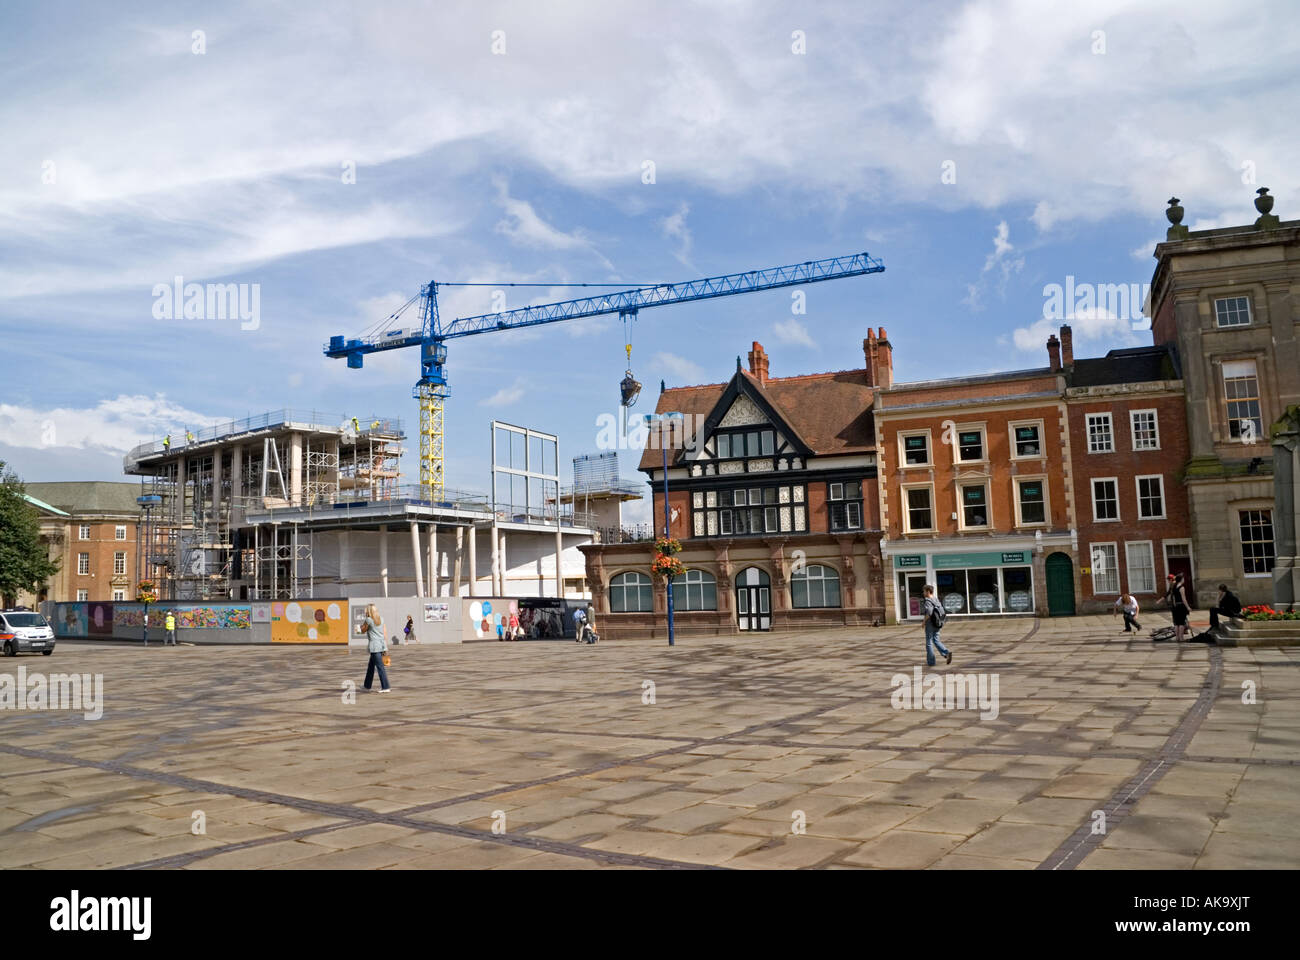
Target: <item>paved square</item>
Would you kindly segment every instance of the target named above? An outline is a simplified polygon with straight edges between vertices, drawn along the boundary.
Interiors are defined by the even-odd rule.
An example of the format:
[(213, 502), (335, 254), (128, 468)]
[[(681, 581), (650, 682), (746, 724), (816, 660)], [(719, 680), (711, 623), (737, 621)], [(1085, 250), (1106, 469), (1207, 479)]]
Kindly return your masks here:
[[(890, 678), (924, 662), (918, 626), (658, 643), (497, 643), (394, 648), (393, 694), (363, 692), (364, 653), (324, 648), (170, 648), (61, 643), (55, 656), (0, 660), (0, 672), (103, 674), (105, 706), (99, 721), (75, 711), (0, 711), (0, 867), (372, 868), (1012, 868), (1268, 868), (1300, 866), (1300, 833), (1293, 806), (1300, 789), (1300, 648), (1222, 648), (1133, 640), (1109, 616), (951, 624), (944, 632), (955, 660), (926, 674), (998, 674), (999, 711), (895, 709)], [(354, 702), (345, 702), (344, 682), (357, 684)]]

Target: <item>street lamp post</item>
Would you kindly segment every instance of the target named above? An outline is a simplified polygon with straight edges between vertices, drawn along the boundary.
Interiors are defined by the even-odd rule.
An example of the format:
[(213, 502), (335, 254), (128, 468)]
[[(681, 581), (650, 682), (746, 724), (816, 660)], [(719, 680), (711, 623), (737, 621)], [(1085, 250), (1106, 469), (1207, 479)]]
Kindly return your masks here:
[[(668, 445), (665, 441), (662, 423), (675, 419), (681, 420), (683, 415), (679, 412), (666, 412), (661, 414), (646, 414), (647, 423), (657, 421), (661, 423), (660, 436), (660, 443), (662, 451), (663, 469), (664, 535), (665, 540), (670, 539), (670, 515), (668, 497), (668, 470), (667, 451)], [(674, 621), (673, 578), (670, 574), (666, 579), (668, 645), (675, 645)]]

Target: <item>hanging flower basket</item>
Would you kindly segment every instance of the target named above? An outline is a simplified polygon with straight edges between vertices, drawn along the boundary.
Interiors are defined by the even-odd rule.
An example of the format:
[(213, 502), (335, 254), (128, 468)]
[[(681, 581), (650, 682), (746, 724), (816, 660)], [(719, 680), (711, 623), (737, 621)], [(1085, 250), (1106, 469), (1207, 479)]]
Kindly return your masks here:
[(681, 552), (682, 548), (682, 544), (679, 540), (665, 537), (657, 537), (654, 544), (657, 554), (671, 556)]
[(652, 574), (661, 578), (671, 578), (681, 575), (685, 570), (684, 564), (677, 558), (669, 554), (658, 552), (651, 565)]
[(136, 602), (151, 604), (156, 603), (158, 599), (154, 583), (150, 581), (142, 581), (138, 584)]

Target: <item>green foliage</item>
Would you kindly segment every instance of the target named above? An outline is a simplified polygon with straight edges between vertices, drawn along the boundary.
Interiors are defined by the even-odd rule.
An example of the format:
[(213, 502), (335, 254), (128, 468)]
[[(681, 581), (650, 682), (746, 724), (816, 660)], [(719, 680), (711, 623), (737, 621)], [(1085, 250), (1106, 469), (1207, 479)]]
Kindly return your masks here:
[(14, 604), (20, 591), (37, 592), (46, 581), (58, 571), (59, 565), (49, 559), (47, 549), (40, 539), (38, 510), (24, 499), (25, 487), (4, 461), (0, 461), (0, 596), (6, 606)]

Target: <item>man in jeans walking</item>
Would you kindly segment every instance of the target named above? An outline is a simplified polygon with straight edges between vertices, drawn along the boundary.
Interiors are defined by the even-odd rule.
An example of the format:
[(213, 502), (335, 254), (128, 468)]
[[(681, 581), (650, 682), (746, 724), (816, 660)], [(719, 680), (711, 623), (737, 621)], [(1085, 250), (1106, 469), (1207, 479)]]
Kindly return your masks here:
[(927, 584), (924, 588), (923, 612), (926, 642), (926, 650), (927, 666), (936, 666), (935, 654), (936, 650), (945, 657), (946, 663), (951, 664), (953, 654), (940, 642), (940, 631), (946, 618), (946, 611), (934, 596), (934, 586)]

